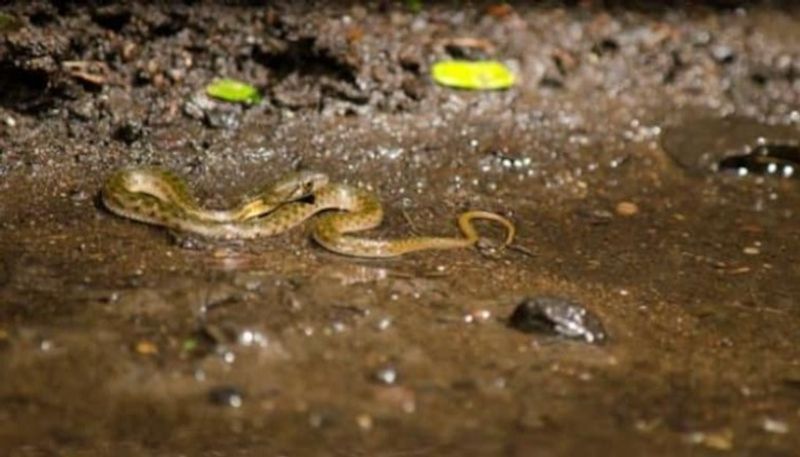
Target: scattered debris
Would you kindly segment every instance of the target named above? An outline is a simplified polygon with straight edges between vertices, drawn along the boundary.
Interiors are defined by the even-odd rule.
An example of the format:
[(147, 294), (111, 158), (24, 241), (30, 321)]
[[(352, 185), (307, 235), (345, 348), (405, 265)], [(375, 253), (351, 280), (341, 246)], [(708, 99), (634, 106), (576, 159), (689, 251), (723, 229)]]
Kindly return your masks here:
[(699, 431), (690, 433), (686, 435), (685, 439), (689, 444), (702, 445), (708, 448), (721, 451), (725, 451), (733, 449), (733, 444), (734, 432), (729, 427), (714, 431), (704, 432)]
[(605, 225), (610, 223), (614, 218), (614, 214), (608, 210), (603, 208), (583, 207), (579, 207), (574, 214), (590, 225)]
[(196, 93), (183, 104), (183, 111), (186, 116), (203, 121), (209, 127), (219, 129), (234, 129), (239, 126), (241, 110), (241, 106), (217, 102), (204, 93)]
[(455, 59), (462, 59), (471, 61), (475, 61), (487, 58), (495, 54), (496, 48), (490, 41), (480, 38), (466, 37), (448, 38), (440, 43), (444, 51)]
[(61, 66), (70, 76), (91, 85), (99, 87), (108, 84), (111, 72), (107, 64), (101, 61), (64, 61)]

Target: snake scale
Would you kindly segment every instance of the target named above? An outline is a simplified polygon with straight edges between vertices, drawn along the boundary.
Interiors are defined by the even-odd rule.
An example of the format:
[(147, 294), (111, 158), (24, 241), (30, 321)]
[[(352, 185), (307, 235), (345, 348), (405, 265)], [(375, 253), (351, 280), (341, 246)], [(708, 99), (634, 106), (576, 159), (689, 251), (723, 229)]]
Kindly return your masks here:
[(331, 183), (326, 175), (311, 171), (294, 172), (242, 199), (238, 205), (226, 210), (209, 210), (198, 205), (183, 179), (165, 169), (153, 167), (139, 167), (119, 170), (108, 179), (101, 192), (102, 203), (115, 214), (138, 221), (213, 238), (232, 239), (245, 239), (277, 235), (288, 230), (321, 213), (313, 222), (312, 237), (324, 248), (340, 254), (357, 257), (380, 258), (393, 257), (420, 250), (465, 248), (475, 245), (480, 238), (472, 223), (473, 219), (485, 219), (501, 223), (507, 231), (505, 245), (512, 243), (516, 228), (509, 220), (497, 214), (483, 211), (466, 211), (459, 216), (458, 225), (464, 237), (415, 236), (397, 239), (377, 239), (352, 236), (347, 234), (371, 229), (380, 225), (383, 219), (383, 210), (380, 202), (374, 194), (366, 190), (340, 183)]

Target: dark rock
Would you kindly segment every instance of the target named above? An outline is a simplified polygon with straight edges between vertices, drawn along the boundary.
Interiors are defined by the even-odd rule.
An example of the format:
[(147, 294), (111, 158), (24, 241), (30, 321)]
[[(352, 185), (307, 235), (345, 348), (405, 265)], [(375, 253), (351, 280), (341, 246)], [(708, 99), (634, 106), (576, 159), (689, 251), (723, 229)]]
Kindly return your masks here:
[(116, 128), (113, 135), (114, 139), (121, 141), (129, 145), (141, 139), (144, 133), (144, 129), (141, 123), (136, 121), (126, 121)]
[(611, 38), (604, 38), (592, 46), (592, 52), (597, 55), (600, 56), (614, 53), (620, 49), (620, 45), (615, 39)]
[(99, 8), (92, 12), (92, 19), (99, 25), (104, 28), (118, 32), (129, 23), (132, 17), (132, 12), (124, 6), (112, 5), (113, 6)]
[(574, 339), (582, 339), (588, 343), (598, 344), (606, 339), (606, 333), (602, 324), (598, 318), (581, 305), (563, 298), (543, 296), (543, 297), (526, 298), (516, 307), (509, 319), (509, 326), (518, 330), (528, 333), (540, 332), (553, 334)]
[(426, 90), (426, 85), (418, 78), (405, 78), (401, 84), (402, 90), (407, 96), (413, 100), (420, 100), (424, 98)]

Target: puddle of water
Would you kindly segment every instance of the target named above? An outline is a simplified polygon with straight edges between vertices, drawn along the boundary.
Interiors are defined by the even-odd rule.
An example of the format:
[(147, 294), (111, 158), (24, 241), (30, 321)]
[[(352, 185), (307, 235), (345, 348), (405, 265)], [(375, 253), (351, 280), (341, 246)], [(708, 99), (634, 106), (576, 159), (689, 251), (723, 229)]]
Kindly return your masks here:
[(731, 155), (720, 160), (716, 165), (716, 169), (721, 172), (729, 172), (741, 177), (752, 175), (768, 176), (778, 178), (800, 178), (800, 147), (796, 145), (765, 143), (757, 146), (744, 155)]
[(795, 174), (796, 165), (800, 159), (800, 129), (792, 125), (776, 125), (766, 124), (757, 120), (743, 117), (719, 117), (690, 114), (680, 122), (665, 129), (662, 138), (662, 146), (669, 156), (682, 168), (692, 174), (703, 175), (720, 171), (733, 171), (738, 175), (766, 175), (780, 177), (789, 177)]

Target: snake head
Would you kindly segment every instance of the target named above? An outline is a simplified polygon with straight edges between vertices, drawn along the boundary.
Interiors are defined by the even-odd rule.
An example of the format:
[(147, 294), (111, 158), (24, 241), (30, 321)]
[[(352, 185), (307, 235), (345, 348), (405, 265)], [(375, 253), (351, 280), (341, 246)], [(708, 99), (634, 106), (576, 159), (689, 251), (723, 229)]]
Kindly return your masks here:
[(329, 184), (329, 180), (328, 176), (322, 173), (308, 170), (301, 170), (290, 175), (276, 183), (272, 191), (274, 196), (279, 196), (279, 200), (286, 202), (298, 200), (308, 197), (322, 188)]
[(325, 174), (317, 172), (303, 170), (292, 173), (273, 183), (261, 189), (255, 194), (245, 197), (233, 216), (231, 220), (242, 221), (264, 215), (273, 211), (279, 206), (290, 202), (294, 202), (309, 197), (322, 188), (328, 185), (329, 179)]

